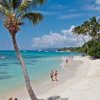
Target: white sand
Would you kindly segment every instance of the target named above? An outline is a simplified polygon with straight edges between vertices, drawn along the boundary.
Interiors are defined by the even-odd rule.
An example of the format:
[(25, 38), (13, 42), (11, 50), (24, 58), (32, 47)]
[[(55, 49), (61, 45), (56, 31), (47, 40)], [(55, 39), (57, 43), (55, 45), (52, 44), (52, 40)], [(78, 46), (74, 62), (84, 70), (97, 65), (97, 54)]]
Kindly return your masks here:
[[(70, 98), (67, 100), (100, 100), (100, 60), (90, 60), (89, 57), (73, 57), (74, 60), (70, 60), (68, 64), (63, 63), (63, 68), (61, 72), (60, 74), (59, 72), (59, 81), (55, 82), (51, 82), (48, 77), (48, 79), (47, 82), (44, 83), (39, 86), (35, 87), (33, 87), (38, 98), (43, 98), (43, 99), (54, 96), (60, 96), (62, 98)], [(18, 100), (30, 100), (30, 99), (27, 92), (26, 88), (22, 88), (16, 92), (10, 93), (12, 94), (8, 96), (10, 97), (11, 95), (15, 97), (18, 97)], [(3, 98), (4, 99), (0, 99), (1, 100), (8, 100)], [(57, 99), (60, 100), (62, 99)]]
[[(67, 100), (100, 100), (100, 60), (90, 60), (89, 57), (77, 57), (73, 59), (78, 60), (79, 60), (83, 62), (78, 69), (78, 70), (75, 76), (67, 80), (66, 79), (66, 75), (65, 78), (65, 82), (55, 87), (43, 95), (41, 96), (43, 97), (56, 96), (60, 96), (62, 98), (70, 98)], [(71, 72), (72, 70), (74, 68), (71, 68)], [(76, 67), (74, 66), (69, 66), (72, 67)], [(66, 66), (67, 68), (67, 65)], [(67, 73), (66, 74), (67, 76)]]
[[(66, 86), (65, 88), (67, 89), (61, 93), (60, 92), (61, 97), (69, 97), (69, 100), (100, 100), (100, 60), (91, 60), (87, 58), (80, 58), (80, 60), (84, 62), (82, 66), (85, 67), (83, 68), (89, 71), (87, 73), (85, 70), (84, 69), (83, 74), (84, 72), (85, 71), (86, 73), (83, 78), (82, 78), (75, 83), (69, 87)], [(80, 69), (80, 72), (82, 72), (82, 69)], [(80, 74), (81, 76), (81, 73)]]

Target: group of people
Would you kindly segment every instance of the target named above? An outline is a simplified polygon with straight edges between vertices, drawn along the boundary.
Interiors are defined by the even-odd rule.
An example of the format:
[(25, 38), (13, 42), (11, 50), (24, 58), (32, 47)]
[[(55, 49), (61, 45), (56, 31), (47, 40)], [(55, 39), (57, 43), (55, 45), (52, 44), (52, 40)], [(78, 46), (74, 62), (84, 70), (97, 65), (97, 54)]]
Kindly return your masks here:
[(55, 70), (51, 70), (50, 77), (51, 77), (51, 81), (58, 81), (58, 71), (57, 70), (53, 71)]
[(72, 60), (73, 56), (69, 56), (71, 57), (67, 57), (66, 62), (67, 63)]

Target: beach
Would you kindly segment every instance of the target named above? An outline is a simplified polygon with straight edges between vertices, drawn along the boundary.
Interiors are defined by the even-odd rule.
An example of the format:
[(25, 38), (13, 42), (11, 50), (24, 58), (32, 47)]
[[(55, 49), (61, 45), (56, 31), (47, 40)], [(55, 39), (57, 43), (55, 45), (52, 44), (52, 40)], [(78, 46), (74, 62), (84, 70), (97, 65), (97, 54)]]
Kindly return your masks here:
[[(60, 77), (61, 75), (60, 73), (65, 69), (62, 69), (61, 64), (63, 63), (62, 61), (62, 57), (72, 56), (76, 56), (81, 54), (80, 53), (74, 52), (68, 53), (70, 52), (59, 52), (51, 51), (47, 52), (43, 51), (23, 51), (21, 52), (25, 61), (27, 68), (28, 72), (31, 82), (33, 89), (34, 90), (36, 95), (42, 94), (41, 93), (43, 87), (41, 86), (49, 83), (47, 82), (51, 82), (50, 76), (50, 72), (52, 69), (55, 70), (57, 69), (59, 73)], [(28, 96), (26, 88), (22, 71), (21, 67), (16, 57), (16, 53), (13, 51), (0, 51), (0, 100), (6, 100), (10, 97), (17, 97), (21, 96), (21, 98), (27, 96)], [(43, 90), (47, 90), (45, 89), (43, 89)]]
[[(67, 58), (65, 58), (63, 59), (62, 64), (62, 70), (59, 74), (58, 76), (59, 78), (57, 82), (55, 81), (52, 82), (49, 78), (49, 76), (45, 82), (41, 83), (34, 87), (33, 81), (32, 84), (33, 88), (38, 98), (44, 99), (46, 100), (51, 97), (55, 98), (55, 100), (61, 100), (61, 97), (64, 100), (100, 100), (100, 94), (99, 96), (100, 90), (100, 59), (92, 60), (88, 57), (84, 57), (78, 56), (73, 58), (67, 63), (63, 60)], [(7, 100), (7, 98), (12, 96), (13, 97), (17, 97), (18, 99), (19, 100), (30, 100), (29, 96), (28, 95), (27, 91), (25, 87), (23, 89), (23, 87), (19, 89), (18, 89), (15, 91), (10, 91), (9, 95), (1, 98), (0, 100)]]
[(100, 0), (54, 0), (0, 0), (0, 15), (1, 19), (0, 30), (0, 100), (100, 100), (100, 18), (99, 14), (100, 6)]

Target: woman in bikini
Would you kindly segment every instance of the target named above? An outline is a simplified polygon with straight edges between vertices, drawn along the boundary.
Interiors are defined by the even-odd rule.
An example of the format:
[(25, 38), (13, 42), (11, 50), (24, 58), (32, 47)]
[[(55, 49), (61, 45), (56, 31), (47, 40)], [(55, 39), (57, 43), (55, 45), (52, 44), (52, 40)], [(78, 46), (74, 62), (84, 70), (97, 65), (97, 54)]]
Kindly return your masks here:
[(58, 71), (56, 69), (54, 76), (55, 74), (55, 81), (58, 81)]

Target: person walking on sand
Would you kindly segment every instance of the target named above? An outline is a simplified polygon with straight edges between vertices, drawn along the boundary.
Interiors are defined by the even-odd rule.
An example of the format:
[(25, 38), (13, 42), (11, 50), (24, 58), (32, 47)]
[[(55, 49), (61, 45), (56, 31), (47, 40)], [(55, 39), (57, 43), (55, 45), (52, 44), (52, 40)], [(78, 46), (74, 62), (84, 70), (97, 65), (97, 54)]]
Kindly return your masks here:
[(68, 59), (66, 59), (66, 63), (68, 63)]
[(55, 75), (54, 73), (55, 77), (55, 81), (58, 81), (58, 72), (59, 71), (55, 70)]
[(51, 81), (54, 81), (53, 76), (54, 78), (54, 74), (53, 70), (51, 70), (50, 77), (51, 77)]

